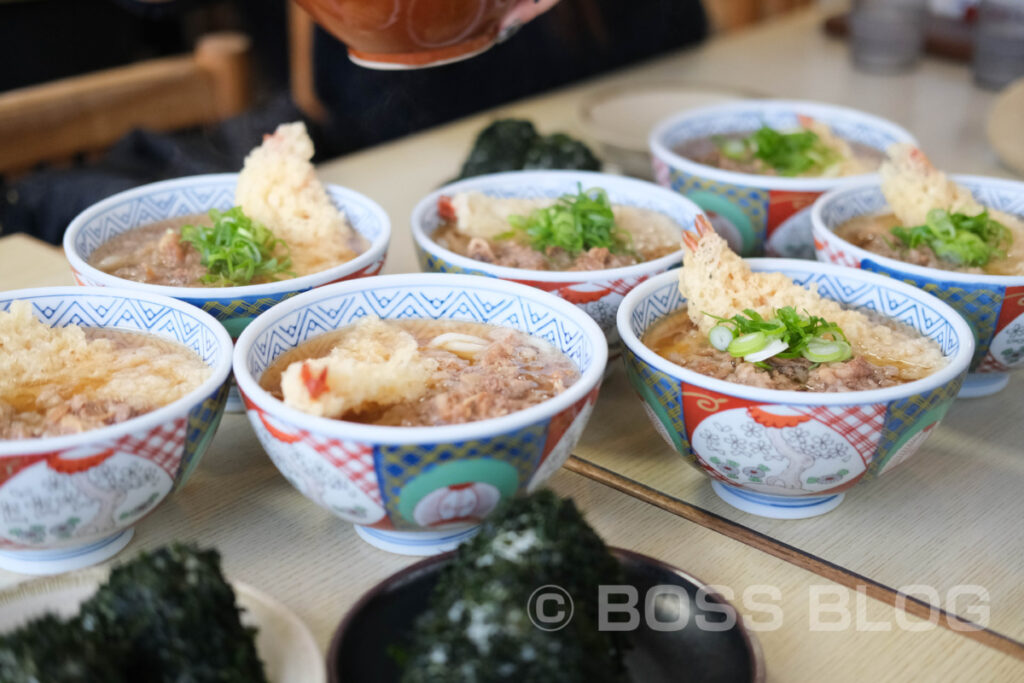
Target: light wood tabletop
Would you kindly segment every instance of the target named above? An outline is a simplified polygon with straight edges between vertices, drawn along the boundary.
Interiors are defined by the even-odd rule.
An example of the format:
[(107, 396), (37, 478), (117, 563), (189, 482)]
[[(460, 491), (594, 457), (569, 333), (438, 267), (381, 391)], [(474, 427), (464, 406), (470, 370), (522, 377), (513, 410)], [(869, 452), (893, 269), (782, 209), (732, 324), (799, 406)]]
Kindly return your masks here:
[[(611, 544), (646, 553), (684, 569), (722, 589), (757, 632), (767, 663), (769, 681), (945, 680), (999, 681), (1024, 679), (1024, 613), (1022, 544), (1011, 487), (1024, 478), (1019, 453), (1024, 434), (1019, 418), (1023, 382), (1017, 377), (997, 401), (958, 404), (937, 446), (918, 455), (904, 470), (851, 493), (835, 513), (795, 525), (743, 518), (716, 502), (702, 477), (671, 454), (648, 423), (618, 369), (603, 388), (597, 411), (568, 469), (555, 474), (550, 486), (576, 500), (596, 529)], [(958, 171), (1004, 175), (985, 145), (983, 122), (990, 95), (972, 88), (966, 67), (928, 60), (910, 74), (885, 78), (860, 75), (848, 67), (845, 46), (820, 35), (820, 12), (811, 10), (622, 72), (416, 135), (322, 165), (320, 178), (359, 190), (379, 202), (392, 218), (393, 236), (386, 273), (418, 270), (407, 220), (415, 201), (455, 174), (476, 132), (491, 118), (509, 115), (529, 117), (543, 131), (579, 132), (575, 109), (581, 97), (600, 87), (646, 80), (713, 83), (784, 96), (847, 104), (891, 118), (914, 132), (939, 165)], [(351, 526), (310, 503), (277, 472), (242, 416), (228, 414), (190, 483), (143, 521), (122, 557), (176, 539), (192, 539), (220, 548), (229, 575), (274, 595), (302, 617), (323, 649), (344, 612), (372, 585), (414, 560), (373, 549), (358, 539)], [(60, 251), (23, 236), (0, 237), (0, 289), (73, 283)], [(988, 630), (957, 630), (957, 624), (915, 602), (901, 609), (893, 587), (931, 583), (943, 592), (960, 582), (986, 587), (989, 601), (965, 602), (961, 614), (988, 625)], [(974, 495), (971, 499), (933, 500), (947, 479), (961, 480)], [(27, 579), (0, 571), (0, 588)]]

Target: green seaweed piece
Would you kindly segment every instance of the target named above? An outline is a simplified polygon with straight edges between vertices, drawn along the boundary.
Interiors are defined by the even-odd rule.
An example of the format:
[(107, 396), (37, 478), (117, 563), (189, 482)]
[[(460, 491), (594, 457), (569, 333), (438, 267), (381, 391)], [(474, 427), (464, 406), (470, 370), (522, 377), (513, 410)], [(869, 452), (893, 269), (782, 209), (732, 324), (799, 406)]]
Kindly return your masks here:
[[(545, 490), (527, 497), (514, 499), (486, 520), (478, 536), (461, 546), (452, 562), (442, 571), (427, 610), (417, 619), (410, 643), (393, 648), (401, 655), (395, 660), (404, 665), (401, 683), (477, 683), (539, 681), (618, 683), (627, 680), (622, 657), (627, 644), (622, 633), (598, 630), (598, 586), (623, 583), (622, 568), (596, 533), (587, 524), (571, 500), (564, 500)], [(573, 619), (561, 630), (545, 631), (534, 626), (527, 611), (529, 598), (536, 589), (549, 584), (560, 586), (573, 598)]]

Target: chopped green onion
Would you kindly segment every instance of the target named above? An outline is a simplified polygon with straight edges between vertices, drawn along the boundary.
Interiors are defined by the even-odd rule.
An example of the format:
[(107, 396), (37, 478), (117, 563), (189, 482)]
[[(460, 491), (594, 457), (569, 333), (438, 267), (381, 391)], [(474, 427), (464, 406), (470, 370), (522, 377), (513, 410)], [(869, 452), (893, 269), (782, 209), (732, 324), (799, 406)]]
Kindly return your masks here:
[(925, 224), (913, 227), (895, 226), (890, 231), (905, 248), (911, 249), (924, 245), (928, 246), (938, 258), (954, 265), (976, 267), (986, 266), (993, 258), (1004, 258), (1013, 241), (1012, 234), (1006, 226), (990, 218), (987, 211), (971, 217), (961, 213), (951, 213), (942, 209), (933, 209), (928, 212)]
[(601, 188), (592, 188), (584, 191), (582, 185), (578, 185), (578, 193), (562, 195), (553, 206), (536, 209), (527, 217), (514, 215), (507, 218), (512, 230), (499, 234), (496, 239), (520, 238), (534, 249), (543, 252), (550, 248), (560, 248), (573, 255), (596, 247), (608, 248), (611, 253), (632, 252), (632, 236), (616, 224), (611, 203), (605, 190)]
[(758, 130), (742, 139), (719, 136), (711, 139), (723, 155), (737, 161), (751, 161), (758, 159), (781, 175), (790, 176), (812, 173), (819, 173), (841, 160), (840, 153), (826, 145), (815, 132), (805, 129), (790, 133), (783, 133), (767, 126), (763, 126)]
[[(815, 362), (839, 362), (851, 357), (850, 346), (845, 335), (837, 324), (829, 322), (819, 316), (801, 315), (792, 307), (776, 309), (774, 318), (766, 319), (754, 310), (748, 309), (730, 318), (724, 318), (705, 313), (719, 322), (709, 332), (709, 341), (715, 349), (728, 351), (733, 357), (741, 357), (760, 366), (769, 358), (776, 357), (781, 359), (805, 357)], [(810, 357), (806, 352), (810, 344), (814, 347)]]
[(734, 338), (734, 333), (730, 328), (724, 325), (716, 325), (709, 331), (709, 341), (714, 348), (720, 351), (726, 351)]
[(743, 357), (763, 349), (769, 342), (767, 335), (762, 332), (752, 332), (735, 338), (727, 347), (727, 351), (734, 357)]
[[(201, 263), (207, 267), (207, 273), (202, 279), (206, 284), (236, 285), (247, 285), (257, 278), (276, 280), (279, 275), (296, 276), (289, 269), (291, 265), (287, 244), (275, 236), (267, 227), (245, 215), (239, 206), (226, 211), (210, 210), (209, 215), (214, 222), (213, 226), (184, 225), (181, 229), (181, 241), (192, 244), (200, 253)], [(284, 252), (279, 259), (276, 252)]]
[(773, 339), (762, 349), (753, 353), (748, 354), (744, 356), (744, 360), (748, 362), (757, 363), (762, 362), (777, 355), (788, 348), (788, 344), (779, 339)]
[(852, 355), (851, 347), (846, 341), (829, 341), (817, 338), (808, 342), (802, 353), (803, 357), (815, 363), (841, 362), (849, 359)]

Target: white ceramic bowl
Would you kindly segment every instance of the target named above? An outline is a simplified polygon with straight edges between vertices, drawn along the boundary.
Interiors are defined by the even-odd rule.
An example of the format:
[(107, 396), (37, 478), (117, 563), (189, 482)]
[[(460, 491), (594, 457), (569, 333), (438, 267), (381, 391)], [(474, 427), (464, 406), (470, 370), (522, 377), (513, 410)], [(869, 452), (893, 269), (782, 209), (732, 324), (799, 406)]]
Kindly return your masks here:
[[(234, 354), (234, 371), (251, 423), (263, 446), (280, 471), (304, 495), (342, 519), (354, 523), (359, 534), (371, 544), (393, 552), (424, 555), (447, 551), (476, 532), (477, 521), (487, 515), (501, 499), (538, 487), (565, 462), (582, 433), (595, 402), (608, 357), (604, 335), (590, 317), (576, 307), (541, 290), (496, 279), (440, 274), (407, 274), (348, 281), (302, 294), (259, 316), (239, 337)], [(384, 319), (419, 318), (483, 322), (514, 328), (547, 340), (569, 357), (581, 371), (580, 379), (558, 396), (506, 416), (462, 424), (426, 427), (375, 426), (313, 416), (289, 407), (259, 387), (258, 379), (279, 355), (318, 335), (343, 327), (371, 313)]]
[(578, 306), (594, 319), (605, 333), (614, 354), (619, 350), (614, 316), (623, 296), (631, 289), (651, 276), (678, 265), (682, 257), (681, 250), (656, 259), (625, 267), (591, 271), (555, 271), (522, 269), (495, 265), (457, 254), (439, 245), (431, 236), (442, 223), (436, 210), (440, 197), (463, 191), (478, 191), (493, 197), (544, 198), (577, 193), (579, 184), (584, 188), (602, 187), (606, 190), (612, 203), (641, 207), (665, 214), (679, 224), (681, 232), (691, 228), (700, 210), (693, 202), (648, 182), (606, 174), (576, 171), (520, 171), (480, 176), (446, 185), (421, 200), (412, 211), (411, 226), (422, 269), (429, 272), (456, 273), (479, 275), (530, 285), (556, 295)]
[(210, 378), (176, 402), (118, 424), (72, 435), (0, 441), (0, 568), (23, 573), (52, 574), (95, 564), (114, 555), (131, 540), (132, 526), (183, 484), (204, 453), (218, 425), (224, 409), (231, 366), (231, 338), (215, 318), (181, 301), (150, 293), (112, 288), (59, 287), (0, 292), (0, 310), (7, 310), (12, 300), (31, 300), (37, 317), (51, 326), (81, 325), (146, 333), (181, 343), (195, 351), (212, 370)]
[[(968, 322), (975, 336), (975, 353), (960, 396), (969, 398), (989, 395), (1004, 389), (1009, 379), (1009, 372), (1024, 367), (1024, 276), (1004, 276), (964, 273), (920, 266), (882, 256), (856, 246), (836, 235), (835, 229), (852, 218), (887, 212), (887, 204), (878, 182), (870, 181), (837, 189), (822, 196), (813, 206), (812, 218), (815, 249), (819, 260), (878, 273), (915, 285), (945, 301)], [(974, 176), (951, 176), (954, 181), (970, 190), (983, 205), (1024, 218), (1024, 182)]]
[(714, 490), (724, 501), (745, 512), (772, 518), (801, 518), (822, 514), (838, 506), (846, 490), (859, 482), (888, 471), (914, 454), (957, 397), (975, 346), (969, 326), (951, 307), (920, 289), (865, 271), (809, 261), (788, 259), (750, 259), (754, 271), (783, 273), (802, 285), (816, 284), (821, 294), (845, 304), (868, 308), (907, 324), (938, 343), (949, 363), (926, 378), (878, 390), (829, 393), (772, 390), (732, 383), (694, 372), (663, 358), (641, 342), (641, 336), (655, 321), (685, 305), (675, 273), (665, 273), (639, 286), (624, 299), (618, 315), (627, 373), (653, 425), (674, 450), (711, 477)]
[[(344, 211), (350, 223), (370, 244), (367, 250), (350, 261), (313, 274), (269, 283), (232, 287), (179, 287), (141, 283), (108, 274), (90, 265), (87, 260), (96, 248), (113, 237), (133, 228), (174, 217), (206, 212), (210, 209), (227, 210), (233, 206), (238, 173), (225, 173), (193, 176), (152, 183), (118, 193), (87, 208), (73, 219), (63, 239), (63, 247), (77, 283), (85, 285), (119, 287), (172, 297), (199, 307), (212, 315), (223, 324), (233, 339), (259, 314), (295, 294), (333, 282), (375, 275), (383, 268), (390, 237), (390, 220), (380, 206), (362, 194), (334, 185), (327, 185), (327, 191), (338, 208)], [(227, 410), (234, 412), (242, 410), (236, 392), (232, 389)]]
[(368, 198), (354, 191), (334, 185), (326, 185), (328, 192), (338, 208), (344, 211), (352, 227), (371, 243), (367, 250), (350, 261), (316, 273), (269, 283), (230, 287), (177, 287), (134, 282), (105, 273), (88, 264), (87, 260), (96, 248), (113, 237), (133, 228), (174, 217), (206, 212), (210, 209), (226, 210), (233, 206), (238, 173), (193, 176), (152, 183), (118, 193), (87, 208), (72, 221), (63, 239), (64, 249), (78, 284), (128, 288), (173, 297), (200, 307), (222, 322), (234, 339), (254, 317), (282, 300), (311, 288), (343, 280), (374, 275), (382, 269), (390, 237), (390, 221), (381, 207)]
[(784, 177), (743, 173), (725, 170), (696, 162), (675, 152), (677, 146), (687, 141), (715, 135), (753, 131), (764, 125), (783, 130), (798, 128), (798, 115), (809, 116), (823, 122), (844, 139), (884, 151), (893, 143), (916, 141), (908, 131), (884, 119), (849, 108), (813, 102), (778, 100), (745, 100), (690, 110), (661, 121), (651, 132), (649, 140), (657, 182), (691, 199), (707, 212), (716, 230), (726, 238), (733, 250), (745, 256), (769, 255), (814, 259), (809, 212), (810, 205), (823, 192), (876, 174), (835, 178)]

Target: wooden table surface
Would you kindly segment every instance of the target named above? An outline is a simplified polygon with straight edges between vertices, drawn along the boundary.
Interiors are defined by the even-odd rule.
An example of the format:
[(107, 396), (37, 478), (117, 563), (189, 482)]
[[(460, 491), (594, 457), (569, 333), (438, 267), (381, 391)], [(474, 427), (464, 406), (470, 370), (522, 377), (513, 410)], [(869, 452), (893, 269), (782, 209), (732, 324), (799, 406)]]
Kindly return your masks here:
[[(723, 589), (758, 633), (772, 681), (948, 680), (995, 681), (1024, 679), (1021, 595), (1021, 538), (1009, 499), (1013, 484), (1023, 478), (1018, 455), (1024, 435), (1019, 419), (1022, 378), (1016, 378), (1001, 399), (957, 405), (942, 445), (919, 455), (902, 471), (852, 492), (837, 511), (804, 525), (741, 518), (716, 503), (700, 476), (680, 463), (657, 438), (618, 370), (606, 384), (590, 427), (569, 467), (613, 486), (563, 469), (550, 482), (558, 493), (574, 497), (605, 540), (670, 562)], [(407, 218), (415, 201), (454, 173), (475, 132), (490, 118), (512, 114), (531, 117), (541, 130), (576, 130), (575, 107), (580, 97), (597, 87), (645, 80), (715, 83), (780, 95), (848, 104), (889, 117), (913, 130), (938, 164), (957, 171), (1004, 175), (985, 146), (982, 123), (990, 95), (972, 88), (965, 67), (928, 60), (910, 75), (881, 78), (854, 73), (847, 65), (844, 46), (819, 36), (817, 11), (809, 11), (648, 64), (324, 164), (320, 177), (366, 193), (384, 206), (393, 221), (393, 235), (387, 273), (416, 270)], [(414, 560), (377, 551), (359, 540), (350, 526), (307, 501), (283, 479), (263, 452), (244, 417), (228, 415), (190, 483), (137, 526), (136, 537), (121, 556), (177, 539), (192, 539), (220, 548), (228, 574), (275, 595), (304, 619), (323, 649), (339, 619), (367, 588)], [(60, 251), (24, 236), (0, 237), (0, 290), (72, 283)], [(988, 589), (989, 602), (966, 604), (966, 616), (988, 623), (988, 630), (965, 630), (912, 602), (907, 611), (895, 606), (891, 587), (934, 583), (942, 591), (965, 578)], [(959, 479), (975, 494), (973, 507), (960, 500), (933, 502), (945, 478)], [(27, 578), (0, 571), (0, 588)], [(970, 468), (978, 458), (991, 461), (980, 476)], [(977, 607), (989, 607), (990, 619), (982, 619)], [(832, 612), (817, 605), (839, 604)], [(886, 501), (898, 507), (875, 509)]]

